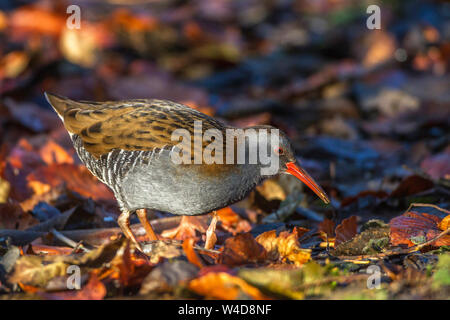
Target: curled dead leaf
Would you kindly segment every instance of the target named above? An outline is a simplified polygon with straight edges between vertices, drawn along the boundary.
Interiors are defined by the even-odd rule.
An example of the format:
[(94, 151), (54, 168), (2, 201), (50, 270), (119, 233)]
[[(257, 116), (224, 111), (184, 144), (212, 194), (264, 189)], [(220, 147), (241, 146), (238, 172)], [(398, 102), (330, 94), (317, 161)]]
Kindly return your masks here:
[(335, 233), (336, 235), (335, 246), (337, 246), (341, 243), (351, 240), (357, 233), (357, 218), (356, 216), (352, 216), (348, 218), (343, 220), (336, 228)]
[(307, 231), (307, 229), (301, 228), (295, 228), (291, 234), (287, 231), (281, 232), (278, 237), (275, 230), (268, 231), (260, 235), (255, 240), (264, 247), (267, 252), (268, 258), (272, 260), (279, 260), (284, 261), (288, 260), (296, 265), (301, 265), (310, 260), (311, 258), (311, 250), (300, 248), (298, 240), (299, 236)]
[(263, 246), (260, 245), (253, 237), (250, 233), (243, 233), (231, 238), (228, 238), (225, 242), (224, 248), (218, 258), (218, 263), (228, 265), (240, 265), (250, 263), (254, 263), (264, 261), (266, 258), (266, 252)]

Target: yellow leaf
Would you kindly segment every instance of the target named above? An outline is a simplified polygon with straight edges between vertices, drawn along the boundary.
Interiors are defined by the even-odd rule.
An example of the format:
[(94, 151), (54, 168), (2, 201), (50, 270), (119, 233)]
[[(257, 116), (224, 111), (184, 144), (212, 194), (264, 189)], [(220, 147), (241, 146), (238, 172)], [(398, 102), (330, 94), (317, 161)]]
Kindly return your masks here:
[(438, 225), (439, 229), (443, 230), (443, 231), (447, 230), (450, 226), (450, 215), (447, 215)]
[(301, 265), (310, 260), (311, 256), (311, 249), (306, 249), (300, 248), (298, 240), (298, 233), (300, 229), (297, 228), (296, 227), (292, 233), (287, 232), (281, 232), (277, 238), (276, 234), (276, 230), (272, 230), (264, 233), (260, 235), (255, 240), (264, 247), (268, 253), (268, 257), (274, 260), (278, 259), (282, 261), (288, 260), (298, 266)]

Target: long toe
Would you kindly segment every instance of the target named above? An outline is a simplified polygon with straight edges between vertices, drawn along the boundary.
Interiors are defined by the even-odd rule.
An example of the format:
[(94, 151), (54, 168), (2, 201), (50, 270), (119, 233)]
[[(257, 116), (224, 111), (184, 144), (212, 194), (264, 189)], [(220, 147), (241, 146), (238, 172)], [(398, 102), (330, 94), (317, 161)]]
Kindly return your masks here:
[(141, 246), (132, 232), (130, 226), (130, 221), (129, 223), (131, 213), (127, 211), (123, 211), (121, 215), (120, 215), (118, 219), (118, 223), (124, 234), (124, 235), (134, 243), (136, 247), (139, 251), (144, 252)]
[(207, 226), (204, 220), (200, 217), (186, 216), (182, 216), (179, 226), (175, 228), (166, 230), (160, 234), (165, 238), (180, 240), (184, 240), (189, 238), (193, 238), (199, 240), (200, 238), (196, 233), (202, 234), (206, 232)]

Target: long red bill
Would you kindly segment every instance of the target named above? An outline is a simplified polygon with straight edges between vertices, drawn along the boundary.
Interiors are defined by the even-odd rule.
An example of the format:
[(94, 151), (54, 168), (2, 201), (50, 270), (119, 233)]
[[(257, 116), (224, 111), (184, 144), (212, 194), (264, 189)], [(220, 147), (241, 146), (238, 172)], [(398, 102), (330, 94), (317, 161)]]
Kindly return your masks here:
[(322, 189), (315, 181), (305, 170), (298, 166), (293, 162), (290, 162), (286, 164), (287, 170), (286, 172), (294, 176), (299, 179), (304, 183), (321, 198), (322, 201), (327, 204), (331, 202), (330, 201), (328, 197), (324, 191)]

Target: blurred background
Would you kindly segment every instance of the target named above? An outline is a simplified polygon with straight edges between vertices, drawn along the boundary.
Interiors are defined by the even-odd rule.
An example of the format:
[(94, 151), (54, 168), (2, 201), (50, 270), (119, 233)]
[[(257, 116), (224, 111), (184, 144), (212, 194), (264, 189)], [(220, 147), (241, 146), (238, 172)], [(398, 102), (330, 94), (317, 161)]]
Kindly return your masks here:
[[(111, 198), (109, 191), (95, 182), (80, 168), (67, 134), (42, 94), (47, 91), (77, 99), (102, 101), (132, 98), (162, 98), (181, 102), (236, 126), (271, 124), (285, 131), (290, 137), (303, 164), (333, 198), (333, 204), (342, 218), (355, 213), (367, 219), (377, 216), (387, 219), (391, 211), (398, 212), (413, 200), (448, 205), (449, 153), (450, 89), (449, 65), (450, 49), (450, 3), (443, 1), (241, 0), (148, 0), (17, 1), (2, 0), (0, 4), (0, 188), (0, 203), (22, 203), (22, 209), (31, 210), (54, 187), (64, 184), (75, 191), (94, 200)], [(366, 8), (374, 3), (381, 8), (380, 30), (368, 30)], [(70, 4), (80, 7), (80, 28), (70, 29), (74, 12), (66, 13)], [(313, 208), (331, 215), (309, 191), (305, 191)], [(259, 209), (269, 212), (275, 208), (270, 197)]]

